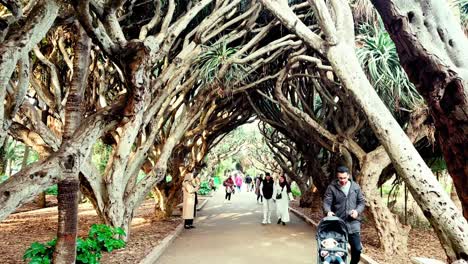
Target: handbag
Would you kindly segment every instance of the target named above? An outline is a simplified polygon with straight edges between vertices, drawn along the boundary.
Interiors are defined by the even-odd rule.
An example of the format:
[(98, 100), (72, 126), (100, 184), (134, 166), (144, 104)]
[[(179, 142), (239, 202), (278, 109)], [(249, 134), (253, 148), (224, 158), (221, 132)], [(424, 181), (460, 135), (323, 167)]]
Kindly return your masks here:
[(277, 200), (282, 199), (282, 192), (284, 187), (282, 187), (281, 190), (281, 192), (276, 195), (276, 198)]

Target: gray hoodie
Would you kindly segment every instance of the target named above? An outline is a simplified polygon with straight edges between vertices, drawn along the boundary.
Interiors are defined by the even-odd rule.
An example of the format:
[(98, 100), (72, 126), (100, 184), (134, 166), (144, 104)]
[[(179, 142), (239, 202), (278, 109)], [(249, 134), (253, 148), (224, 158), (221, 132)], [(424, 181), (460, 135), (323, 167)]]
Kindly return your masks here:
[[(360, 216), (364, 210), (365, 204), (365, 199), (358, 184), (350, 180), (351, 184), (348, 196), (346, 196), (340, 188), (338, 181), (332, 182), (328, 187), (325, 193), (323, 202), (323, 206), (325, 213), (332, 212), (345, 221), (348, 228), (348, 232), (351, 234), (352, 233), (360, 232)], [(350, 215), (350, 210), (356, 210), (358, 213), (358, 219), (353, 219)]]

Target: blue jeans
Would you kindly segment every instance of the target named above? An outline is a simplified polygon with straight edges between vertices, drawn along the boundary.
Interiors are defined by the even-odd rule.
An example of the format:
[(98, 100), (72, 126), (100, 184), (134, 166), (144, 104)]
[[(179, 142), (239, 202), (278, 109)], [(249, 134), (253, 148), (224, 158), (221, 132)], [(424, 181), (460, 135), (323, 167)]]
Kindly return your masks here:
[(351, 259), (350, 264), (355, 264), (359, 263), (361, 251), (362, 251), (362, 247), (361, 243), (360, 232), (356, 232), (358, 233), (353, 233), (348, 235), (349, 241), (347, 242), (349, 242), (351, 249)]

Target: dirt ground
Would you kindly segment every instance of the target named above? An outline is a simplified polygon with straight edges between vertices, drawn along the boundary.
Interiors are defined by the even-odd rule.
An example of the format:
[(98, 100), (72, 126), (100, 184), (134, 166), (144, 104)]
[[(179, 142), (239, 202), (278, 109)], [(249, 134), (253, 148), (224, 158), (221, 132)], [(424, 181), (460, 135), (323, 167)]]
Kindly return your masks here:
[[(39, 209), (33, 204), (26, 204), (16, 212), (0, 223), (0, 264), (9, 264), (26, 263), (22, 258), (25, 251), (33, 242), (45, 242), (51, 240), (56, 236), (57, 215), (57, 207), (52, 207), (43, 209)], [(153, 204), (153, 200), (147, 200), (137, 211), (132, 222), (130, 239), (127, 244), (126, 248), (103, 254), (101, 263), (136, 263), (147, 255), (157, 244), (180, 224), (182, 220), (178, 217), (156, 222), (152, 221)], [(79, 205), (79, 237), (86, 237), (91, 225), (98, 222), (98, 218), (91, 204), (85, 203)], [(48, 197), (48, 205), (56, 204), (55, 198)]]
[[(368, 255), (376, 261), (382, 264), (396, 264), (411, 263), (410, 258), (413, 257), (423, 257), (436, 259), (442, 261), (445, 259), (445, 254), (435, 233), (430, 229), (420, 229), (413, 228), (410, 232), (408, 241), (409, 253), (408, 258), (403, 260), (399, 259), (385, 259), (379, 248), (379, 242), (377, 232), (374, 226), (369, 222), (362, 224), (362, 229), (361, 234), (364, 247), (364, 254)], [(323, 215), (320, 208), (300, 208), (297, 202), (292, 204), (292, 206), (302, 212), (314, 221), (319, 222)]]
[[(56, 235), (57, 211), (55, 197), (49, 195), (47, 199), (49, 208), (39, 209), (33, 203), (27, 204), (20, 208), (16, 212), (0, 223), (0, 264), (26, 263), (21, 259), (25, 251), (33, 242), (45, 242), (53, 239)], [(143, 258), (168, 234), (175, 229), (182, 220), (178, 217), (156, 222), (152, 219), (153, 201), (148, 199), (137, 211), (132, 223), (130, 239), (126, 248), (109, 253), (104, 253), (100, 263), (136, 263)], [(429, 229), (414, 229), (410, 232), (409, 245), (409, 256), (406, 260), (384, 259), (380, 253), (378, 237), (374, 227), (368, 222), (363, 224), (362, 234), (365, 253), (380, 263), (395, 264), (410, 263), (409, 257), (417, 256), (445, 260), (445, 254), (435, 234)], [(86, 237), (91, 224), (98, 223), (98, 218), (91, 204), (85, 203), (79, 206), (79, 237)], [(299, 208), (296, 201), (293, 207), (303, 212), (317, 222), (323, 217), (320, 208)]]

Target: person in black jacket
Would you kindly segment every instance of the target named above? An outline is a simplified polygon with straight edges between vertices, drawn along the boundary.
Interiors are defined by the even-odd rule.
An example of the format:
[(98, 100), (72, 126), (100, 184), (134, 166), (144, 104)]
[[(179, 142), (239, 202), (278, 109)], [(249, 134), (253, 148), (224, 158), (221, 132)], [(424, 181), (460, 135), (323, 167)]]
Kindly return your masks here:
[(273, 199), (273, 195), (274, 183), (269, 172), (268, 172), (266, 173), (265, 174), (265, 178), (260, 185), (260, 192), (264, 199), (263, 204), (263, 219), (262, 224), (271, 224), (271, 212), (273, 209), (274, 204)]
[(252, 180), (251, 176), (247, 174), (245, 178), (245, 182), (247, 187), (246, 186), (247, 192), (249, 192), (253, 189), (251, 188), (252, 186)]
[(259, 199), (260, 199), (260, 203), (263, 203), (263, 198), (261, 193), (260, 186), (263, 181), (263, 174), (260, 174), (260, 175), (256, 177), (255, 184), (255, 192), (257, 195), (257, 203), (259, 203)]
[(358, 184), (350, 179), (349, 171), (347, 167), (343, 166), (337, 167), (337, 180), (332, 182), (328, 187), (324, 195), (323, 206), (325, 213), (329, 216), (337, 216), (344, 220), (347, 226), (349, 235), (349, 243), (351, 247), (351, 260), (350, 264), (356, 264), (359, 262), (362, 249), (360, 234), (360, 218), (365, 206), (365, 199)]

